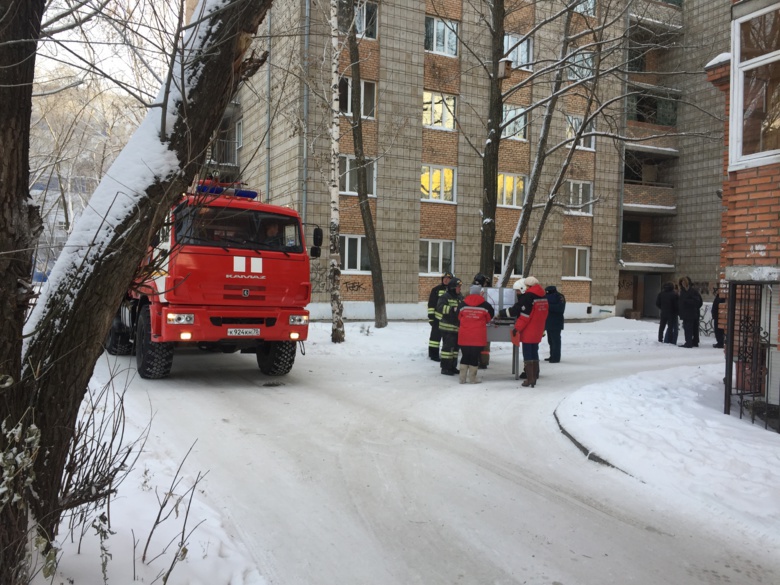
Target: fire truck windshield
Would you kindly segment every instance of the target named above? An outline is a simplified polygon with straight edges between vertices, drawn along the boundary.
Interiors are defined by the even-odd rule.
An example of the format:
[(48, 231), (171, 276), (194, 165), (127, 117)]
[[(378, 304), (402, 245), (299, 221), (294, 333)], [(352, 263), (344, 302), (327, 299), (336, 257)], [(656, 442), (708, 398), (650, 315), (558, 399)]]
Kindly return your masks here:
[(299, 224), (296, 218), (252, 210), (224, 207), (213, 207), (190, 205), (176, 209), (174, 221), (175, 242), (180, 245), (192, 245), (223, 248), (267, 250), (276, 250), (288, 253), (303, 253)]

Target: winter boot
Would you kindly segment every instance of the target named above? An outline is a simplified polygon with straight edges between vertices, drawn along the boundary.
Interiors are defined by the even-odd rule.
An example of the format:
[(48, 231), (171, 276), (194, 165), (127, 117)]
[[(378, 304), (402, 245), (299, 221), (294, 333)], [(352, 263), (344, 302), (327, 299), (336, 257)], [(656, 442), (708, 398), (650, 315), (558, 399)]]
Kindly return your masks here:
[(523, 371), (520, 377), (523, 381), (521, 385), (525, 387), (530, 386), (530, 380), (532, 376), (532, 367), (530, 361), (523, 361)]
[(480, 366), (468, 366), (468, 383), (473, 384), (477, 384), (482, 381), (477, 379), (477, 374)]
[(525, 365), (526, 379), (523, 381), (522, 386), (527, 387), (534, 387), (537, 379), (538, 374), (537, 370), (538, 366), (538, 360), (524, 362)]
[(461, 384), (465, 384), (467, 380), (467, 374), (469, 370), (469, 366), (465, 364), (461, 363), (459, 366), (459, 383)]
[(440, 363), (441, 365), (441, 374), (446, 375), (456, 375), (460, 373), (457, 367), (457, 360), (448, 358), (446, 359), (441, 359)]
[(435, 347), (429, 347), (429, 357), (432, 361), (439, 362), (440, 360), (439, 352), (439, 348)]

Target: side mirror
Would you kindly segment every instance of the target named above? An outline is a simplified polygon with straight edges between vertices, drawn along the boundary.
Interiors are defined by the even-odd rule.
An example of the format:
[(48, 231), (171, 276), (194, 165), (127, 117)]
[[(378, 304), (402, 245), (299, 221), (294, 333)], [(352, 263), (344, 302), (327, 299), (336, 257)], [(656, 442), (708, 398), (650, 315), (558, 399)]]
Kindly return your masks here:
[(313, 258), (319, 258), (321, 255), (321, 248), (318, 246), (312, 246), (310, 250), (310, 257)]
[[(313, 240), (314, 246), (318, 247), (322, 246), (323, 240), (323, 231), (321, 227), (316, 227), (313, 231)], [(320, 255), (318, 253), (317, 257)]]

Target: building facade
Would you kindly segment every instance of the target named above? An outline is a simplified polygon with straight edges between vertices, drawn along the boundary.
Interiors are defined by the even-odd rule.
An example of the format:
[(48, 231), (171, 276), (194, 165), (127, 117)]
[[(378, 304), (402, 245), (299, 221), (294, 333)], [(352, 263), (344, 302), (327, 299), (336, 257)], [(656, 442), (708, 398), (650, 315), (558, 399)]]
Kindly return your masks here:
[(726, 376), (724, 409), (728, 413), (733, 396), (739, 397), (740, 407), (748, 400), (752, 412), (777, 425), (780, 402), (780, 352), (778, 348), (778, 332), (780, 326), (780, 186), (780, 3), (776, 0), (744, 0), (732, 2), (730, 15), (732, 44), (729, 51), (710, 62), (707, 68), (709, 80), (727, 96), (725, 133), (726, 145), (722, 161), (724, 173), (721, 266), (722, 287), (728, 298), (727, 310), (723, 311), (722, 320), (726, 325)]
[[(708, 294), (718, 282), (723, 94), (706, 81), (704, 65), (728, 47), (728, 3), (705, 0), (556, 0), (549, 2), (506, 2), (501, 58), (511, 63), (502, 80), (504, 100), (496, 214), (495, 276), (500, 273), (530, 190), (535, 201), (510, 282), (522, 274), (537, 239), (531, 271), (544, 285), (556, 285), (566, 296), (568, 318), (598, 318), (611, 315), (656, 316), (655, 297), (662, 283), (686, 274)], [(389, 318), (424, 318), (427, 295), (446, 270), (468, 282), (479, 269), (489, 77), (493, 61), (491, 37), (484, 19), (492, 3), (481, 10), (463, 0), (386, 0), (361, 2), (357, 11), (361, 88), (352, 87), (350, 62), (341, 37), (339, 96), (339, 230), (341, 238), (341, 292), (347, 318), (373, 318), (370, 269), (355, 184), (354, 149), (350, 124), (352, 92), (360, 92), (365, 152), (369, 158), (369, 203), (377, 231)], [(224, 179), (240, 179), (259, 189), (269, 202), (296, 207), (307, 223), (328, 227), (331, 222), (331, 198), (328, 188), (331, 142), (328, 132), (332, 99), (330, 75), (331, 33), (329, 4), (311, 0), (276, 0), (260, 34), (258, 50), (269, 50), (269, 65), (240, 90), (222, 133), (224, 154), (211, 156)], [(314, 315), (330, 313), (325, 279), (329, 259), (326, 254), (313, 264)], [(544, 133), (546, 106), (555, 98), (548, 134)], [(552, 91), (558, 71), (563, 79), (561, 91)], [(547, 162), (535, 173), (542, 151)], [(555, 205), (543, 209), (553, 192)]]

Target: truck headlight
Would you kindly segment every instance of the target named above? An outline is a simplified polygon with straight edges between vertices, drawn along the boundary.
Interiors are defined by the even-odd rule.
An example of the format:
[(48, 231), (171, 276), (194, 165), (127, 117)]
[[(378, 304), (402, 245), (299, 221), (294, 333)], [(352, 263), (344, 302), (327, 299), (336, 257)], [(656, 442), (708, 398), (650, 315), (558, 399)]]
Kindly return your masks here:
[(309, 321), (309, 315), (290, 315), (289, 320), (289, 325), (307, 325)]
[(167, 316), (167, 323), (173, 325), (190, 325), (194, 324), (194, 314), (168, 313)]

